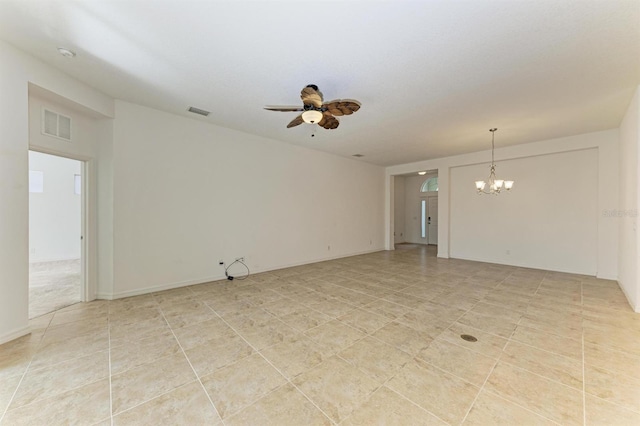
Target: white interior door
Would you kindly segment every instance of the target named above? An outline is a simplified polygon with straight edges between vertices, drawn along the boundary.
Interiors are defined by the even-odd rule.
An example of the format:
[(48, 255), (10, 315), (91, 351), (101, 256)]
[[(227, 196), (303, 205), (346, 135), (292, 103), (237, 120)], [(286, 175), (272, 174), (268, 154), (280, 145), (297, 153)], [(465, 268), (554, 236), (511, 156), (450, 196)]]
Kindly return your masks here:
[(438, 245), (438, 196), (431, 196), (427, 198), (427, 226), (428, 244)]
[(428, 225), (427, 218), (427, 198), (420, 198), (420, 234), (419, 242), (423, 244), (428, 244), (427, 229)]

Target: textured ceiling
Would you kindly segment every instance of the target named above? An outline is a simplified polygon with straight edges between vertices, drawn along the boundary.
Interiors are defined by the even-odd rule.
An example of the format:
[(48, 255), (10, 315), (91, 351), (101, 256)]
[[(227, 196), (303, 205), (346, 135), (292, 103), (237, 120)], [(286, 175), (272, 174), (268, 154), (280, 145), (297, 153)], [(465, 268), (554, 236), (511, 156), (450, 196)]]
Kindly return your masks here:
[[(0, 1), (0, 38), (113, 97), (259, 135), (344, 156), (363, 153), (361, 160), (386, 166), (488, 149), (490, 145), (489, 127), (498, 127), (496, 147), (614, 128), (618, 126), (635, 89), (640, 83), (640, 1), (539, 0), (529, 1), (318, 1), (101, 1)], [(311, 139), (312, 125), (285, 128), (295, 114), (262, 110), (265, 105), (299, 105), (299, 91), (309, 83), (317, 84), (327, 100), (346, 97), (359, 100), (363, 107), (352, 116), (343, 117), (337, 130), (318, 129)], [(185, 111), (190, 105), (213, 112), (203, 119)], [(58, 45), (77, 51), (74, 59), (64, 58), (56, 52)]]

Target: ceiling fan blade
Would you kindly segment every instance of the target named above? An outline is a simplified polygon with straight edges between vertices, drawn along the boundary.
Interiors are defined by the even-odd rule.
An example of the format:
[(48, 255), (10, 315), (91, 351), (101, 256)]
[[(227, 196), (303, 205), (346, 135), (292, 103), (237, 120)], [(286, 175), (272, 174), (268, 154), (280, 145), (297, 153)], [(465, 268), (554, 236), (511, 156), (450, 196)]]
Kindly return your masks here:
[(301, 114), (300, 114), (290, 122), (287, 126), (287, 128), (289, 128), (297, 126), (303, 123), (304, 121)]
[(322, 107), (323, 100), (321, 92), (318, 91), (312, 87), (308, 86), (303, 88), (301, 92), (301, 99), (305, 105), (312, 105), (318, 108)]
[(354, 112), (358, 111), (361, 105), (358, 101), (352, 100), (334, 100), (323, 105), (331, 114), (335, 116), (350, 115)]
[(334, 129), (338, 127), (340, 122), (327, 111), (326, 110), (323, 114), (323, 118), (322, 119), (318, 124), (320, 126), (326, 129)]
[(305, 110), (301, 107), (293, 106), (265, 106), (264, 108), (265, 110), (276, 111), (289, 112), (300, 111)]

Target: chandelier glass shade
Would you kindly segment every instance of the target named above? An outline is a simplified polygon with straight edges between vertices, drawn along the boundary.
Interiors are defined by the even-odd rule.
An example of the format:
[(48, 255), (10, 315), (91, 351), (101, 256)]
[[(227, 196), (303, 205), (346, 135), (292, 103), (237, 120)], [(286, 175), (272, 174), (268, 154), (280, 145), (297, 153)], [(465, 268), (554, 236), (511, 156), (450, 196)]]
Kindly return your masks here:
[(514, 184), (514, 180), (508, 180), (498, 179), (495, 174), (494, 149), (494, 139), (497, 128), (493, 128), (489, 130), (492, 134), (492, 158), (489, 178), (485, 181), (483, 180), (475, 181), (475, 184), (478, 194), (491, 194), (496, 195), (500, 193), (503, 189), (507, 191), (511, 190)]

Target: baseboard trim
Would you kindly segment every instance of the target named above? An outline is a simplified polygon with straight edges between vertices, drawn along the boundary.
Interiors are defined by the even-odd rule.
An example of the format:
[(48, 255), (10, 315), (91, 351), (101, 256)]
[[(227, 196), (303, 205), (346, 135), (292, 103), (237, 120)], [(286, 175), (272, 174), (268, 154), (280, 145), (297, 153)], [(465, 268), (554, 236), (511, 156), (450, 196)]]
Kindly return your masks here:
[(494, 259), (484, 259), (480, 258), (466, 257), (456, 256), (450, 255), (449, 258), (454, 259), (471, 261), (475, 262), (493, 264), (507, 266), (530, 269), (553, 272), (557, 272), (570, 274), (587, 276), (592, 277), (596, 277), (596, 272), (590, 273), (591, 272), (577, 271), (572, 270), (557, 268), (559, 269), (554, 269), (540, 265), (535, 265), (521, 264), (516, 262), (512, 263), (508, 263)]
[[(142, 295), (194, 285), (202, 284), (226, 279), (225, 275), (217, 275), (215, 276), (202, 278), (175, 283), (169, 283), (121, 292), (109, 293), (99, 292), (95, 295), (97, 299), (112, 300)], [(251, 271), (251, 274), (261, 273), (275, 271), (281, 269), (321, 262), (343, 258), (368, 254), (385, 250), (382, 248), (375, 248), (373, 249), (347, 254), (325, 257), (308, 261), (304, 261), (281, 265), (263, 269), (255, 269)]]
[(3, 344), (24, 336), (29, 334), (31, 331), (29, 326), (26, 326), (10, 332), (0, 336), (0, 344)]
[(155, 286), (151, 286), (127, 291), (112, 293), (99, 293), (95, 296), (99, 299), (103, 299), (112, 300), (136, 296), (158, 292), (168, 290), (215, 281), (226, 279), (224, 275), (222, 276), (218, 276), (203, 278), (175, 283), (169, 283)]

